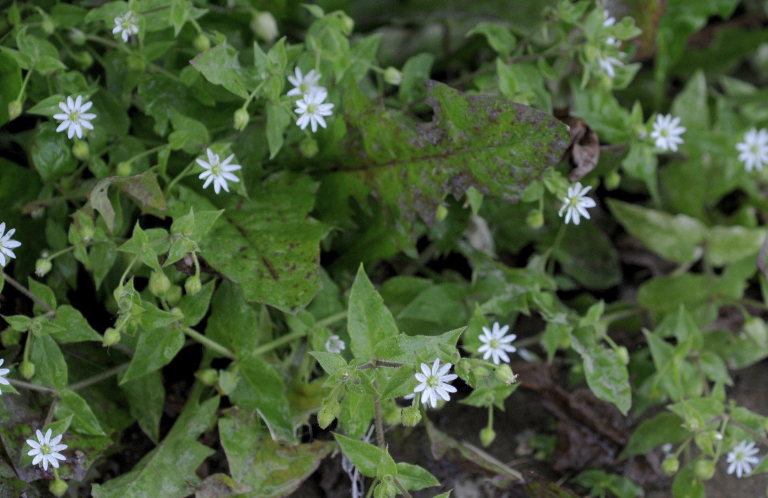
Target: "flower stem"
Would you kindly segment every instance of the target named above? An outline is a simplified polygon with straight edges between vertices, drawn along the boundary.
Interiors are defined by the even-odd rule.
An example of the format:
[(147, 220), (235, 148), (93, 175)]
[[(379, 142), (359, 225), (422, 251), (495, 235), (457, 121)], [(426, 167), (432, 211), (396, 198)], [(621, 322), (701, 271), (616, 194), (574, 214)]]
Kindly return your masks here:
[(24, 79), (18, 95), (16, 100), (20, 102), (22, 98), (29, 79), (34, 69), (34, 65), (31, 65)]
[(12, 379), (8, 379), (8, 380), (12, 386), (35, 391), (50, 393), (56, 393), (56, 390), (48, 387), (35, 385), (24, 381)]
[[(385, 450), (386, 446), (384, 436), (383, 420), (380, 397), (379, 395), (374, 395), (375, 414), (376, 434), (377, 438), (377, 442), (380, 449)], [(374, 382), (374, 389), (375, 387), (378, 391), (377, 382)]]
[(189, 327), (183, 327), (183, 332), (191, 338), (204, 345), (213, 351), (229, 359), (235, 359), (235, 354), (227, 348)]
[(394, 477), (394, 482), (398, 489), (399, 489), (400, 493), (402, 493), (405, 498), (412, 498), (412, 497), (399, 481), (395, 478)]
[(55, 311), (49, 305), (44, 302), (25, 287), (18, 282), (3, 271), (1, 273), (5, 280), (9, 283), (20, 292), (39, 305), (48, 312)]
[(196, 162), (192, 161), (186, 166), (184, 170), (171, 181), (168, 185), (165, 190), (165, 196), (168, 197), (173, 186), (177, 183), (184, 177), (187, 175)]
[(118, 366), (91, 377), (71, 385), (67, 388), (72, 391), (79, 390), (109, 378), (129, 368), (130, 362), (128, 362)]
[(768, 439), (757, 432), (748, 426), (747, 426), (729, 416), (730, 423), (742, 429), (750, 434), (758, 440), (764, 445), (768, 446)]
[(347, 310), (339, 313), (332, 315), (320, 320), (315, 323), (315, 327), (326, 327), (338, 321), (345, 319), (347, 316)]
[(306, 332), (302, 331), (298, 331), (283, 336), (279, 338), (269, 342), (253, 350), (252, 355), (259, 355), (265, 353), (274, 349), (284, 344), (305, 336)]

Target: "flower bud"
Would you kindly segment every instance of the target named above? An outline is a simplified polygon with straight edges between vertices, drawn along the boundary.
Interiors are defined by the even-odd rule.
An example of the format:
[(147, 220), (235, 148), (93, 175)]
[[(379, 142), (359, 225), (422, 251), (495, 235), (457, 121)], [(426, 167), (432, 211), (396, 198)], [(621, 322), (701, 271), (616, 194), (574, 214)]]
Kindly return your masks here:
[(329, 408), (322, 408), (318, 414), (318, 423), (321, 429), (325, 429), (334, 421), (336, 417)]
[(116, 171), (117, 175), (124, 177), (131, 176), (132, 172), (132, 166), (130, 162), (123, 161), (125, 162), (120, 162), (117, 166)]
[(68, 486), (62, 479), (56, 478), (49, 486), (49, 490), (54, 496), (59, 497), (63, 496), (67, 492)]
[(402, 409), (402, 420), (404, 425), (408, 427), (413, 427), (417, 425), (422, 420), (422, 416), (417, 406), (413, 406)]
[(438, 222), (444, 221), (448, 214), (448, 209), (442, 204), (437, 207), (435, 218), (435, 220)]
[(9, 121), (15, 119), (22, 114), (22, 104), (20, 100), (16, 99), (8, 104), (8, 109)]
[(85, 45), (86, 39), (84, 32), (76, 28), (73, 28), (70, 34), (69, 38), (73, 45), (80, 46)]
[(279, 35), (276, 21), (270, 12), (254, 12), (253, 18), (250, 24), (251, 29), (258, 37), (267, 42), (270, 43)]
[(308, 159), (313, 157), (319, 152), (319, 148), (318, 144), (316, 140), (310, 137), (303, 140), (300, 144), (300, 151), (303, 156)]
[(397, 406), (393, 403), (389, 403), (384, 410), (384, 421), (387, 425), (392, 426), (400, 424), (402, 420), (402, 409)]
[(208, 386), (214, 386), (218, 381), (218, 372), (214, 369), (209, 368), (195, 372), (194, 376), (204, 384)]
[(395, 498), (398, 492), (398, 488), (393, 484), (395, 483), (387, 481), (383, 481), (378, 484), (374, 491), (374, 498)]
[(143, 55), (136, 53), (132, 53), (128, 58), (128, 66), (131, 71), (140, 73), (145, 71), (146, 67), (146, 61)]
[(188, 295), (195, 295), (200, 291), (202, 286), (199, 277), (195, 275), (195, 276), (190, 277), (186, 280), (185, 285), (185, 290)]
[(496, 434), (492, 427), (487, 427), (480, 431), (480, 437), (482, 445), (485, 447), (489, 446), (494, 440), (496, 436)]
[(628, 351), (626, 347), (620, 346), (615, 350), (617, 355), (624, 365), (628, 365), (629, 361), (629, 355)]
[(194, 39), (194, 44), (195, 48), (201, 52), (207, 51), (210, 47), (210, 39), (205, 34), (201, 33)]
[(694, 472), (697, 477), (702, 480), (708, 480), (712, 478), (715, 472), (715, 461), (711, 460), (702, 459), (695, 463)]
[(645, 126), (641, 124), (637, 124), (634, 129), (634, 133), (638, 140), (644, 140), (647, 138), (648, 134), (647, 130)]
[(483, 366), (479, 366), (477, 367), (472, 369), (472, 373), (479, 379), (484, 378), (490, 375), (491, 371), (487, 368)]
[(541, 211), (537, 209), (532, 209), (528, 214), (526, 220), (527, 225), (532, 228), (539, 228), (543, 225), (544, 221), (543, 215)]
[(17, 331), (12, 328), (8, 328), (0, 334), (0, 341), (4, 348), (9, 348), (18, 345), (20, 341), (21, 336), (21, 332)]
[(38, 318), (33, 319), (32, 321), (29, 328), (29, 332), (36, 336), (40, 335), (42, 331), (42, 322), (43, 318)]
[(621, 180), (621, 174), (617, 170), (613, 170), (607, 174), (604, 178), (604, 185), (607, 190), (614, 190), (620, 186)]
[(170, 280), (168, 278), (163, 271), (153, 271), (150, 277), (149, 282), (149, 289), (152, 294), (157, 297), (164, 297), (170, 288), (171, 284)]
[(508, 385), (516, 382), (517, 375), (515, 375), (511, 369), (508, 364), (504, 364), (497, 367), (495, 372), (495, 376), (499, 381), (503, 382)]
[(92, 240), (95, 234), (94, 229), (93, 227), (89, 226), (86, 226), (82, 227), (80, 235), (81, 235), (81, 240), (84, 242), (88, 242)]
[(349, 35), (350, 34), (351, 34), (354, 28), (355, 24), (353, 19), (347, 15), (343, 13), (342, 12), (341, 17), (341, 18), (345, 34)]
[(399, 86), (402, 81), (402, 73), (395, 68), (390, 66), (385, 70), (384, 75), (384, 79), (387, 83), (395, 86)]
[(41, 26), (44, 32), (49, 35), (53, 34), (54, 30), (55, 30), (55, 26), (53, 22), (50, 18), (51, 17), (46, 16), (43, 20), (41, 24)]
[(8, 9), (6, 13), (9, 23), (14, 26), (18, 25), (21, 21), (20, 11), (15, 1)]
[(85, 51), (80, 52), (73, 53), (73, 57), (78, 64), (82, 69), (86, 69), (90, 68), (93, 64), (94, 60), (90, 53)]
[(87, 161), (89, 158), (89, 146), (87, 142), (77, 139), (72, 148), (72, 152), (74, 156), (78, 159), (82, 161)]
[(673, 456), (666, 458), (662, 463), (662, 469), (665, 475), (669, 476), (673, 475), (678, 471), (679, 467), (679, 462), (677, 458)]
[(244, 108), (239, 108), (234, 114), (234, 129), (237, 131), (242, 131), (248, 125), (250, 118), (248, 111)]
[(114, 328), (110, 328), (105, 331), (103, 341), (103, 346), (108, 347), (115, 344), (119, 342), (121, 338), (120, 332)]
[(170, 306), (174, 306), (178, 304), (182, 296), (182, 290), (181, 286), (177, 285), (171, 285), (165, 296), (166, 300)]
[(31, 362), (27, 360), (24, 360), (19, 368), (19, 371), (22, 376), (23, 377), (28, 380), (34, 376), (35, 372), (35, 365)]
[(35, 269), (35, 273), (38, 277), (42, 277), (46, 275), (52, 268), (52, 264), (50, 260), (45, 258), (41, 258), (36, 261)]

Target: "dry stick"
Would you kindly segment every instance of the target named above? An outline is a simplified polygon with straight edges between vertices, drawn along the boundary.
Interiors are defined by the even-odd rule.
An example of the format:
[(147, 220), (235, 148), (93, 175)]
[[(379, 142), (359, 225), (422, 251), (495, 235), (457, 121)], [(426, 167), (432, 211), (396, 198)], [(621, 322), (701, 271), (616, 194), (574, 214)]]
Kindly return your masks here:
[(4, 279), (20, 292), (42, 307), (48, 312), (53, 312), (54, 310), (49, 305), (44, 302), (25, 287), (18, 282), (3, 271), (2, 275)]

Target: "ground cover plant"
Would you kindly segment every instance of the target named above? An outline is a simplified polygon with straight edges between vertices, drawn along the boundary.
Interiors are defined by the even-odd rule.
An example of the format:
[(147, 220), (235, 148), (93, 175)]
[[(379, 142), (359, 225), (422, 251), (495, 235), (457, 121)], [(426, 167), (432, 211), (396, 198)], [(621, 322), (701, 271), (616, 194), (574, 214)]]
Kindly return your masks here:
[(766, 204), (768, 39), (765, 2), (744, 0), (422, 1), (324, 0), (306, 4), (285, 0), (101, 0), (0, 2), (0, 340), (0, 497), (74, 496), (115, 497), (451, 496), (467, 495), (465, 476), (472, 476), (474, 495), (538, 497), (721, 496), (766, 492), (768, 404), (738, 395), (740, 385), (768, 355)]

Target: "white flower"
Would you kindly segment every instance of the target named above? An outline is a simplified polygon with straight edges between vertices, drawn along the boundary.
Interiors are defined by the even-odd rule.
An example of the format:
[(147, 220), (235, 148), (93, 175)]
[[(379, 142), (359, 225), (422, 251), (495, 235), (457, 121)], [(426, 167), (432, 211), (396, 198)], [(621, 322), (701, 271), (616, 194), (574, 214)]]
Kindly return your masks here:
[(615, 71), (614, 66), (624, 66), (623, 62), (617, 58), (608, 56), (607, 57), (603, 57), (601, 52), (598, 52), (597, 59), (598, 63), (600, 67), (610, 78), (614, 78), (616, 74)]
[(744, 163), (746, 171), (751, 171), (755, 169), (762, 171), (763, 165), (768, 163), (768, 130), (764, 129), (758, 130), (753, 128), (744, 134), (744, 142), (736, 144), (736, 148), (740, 153), (737, 159)]
[(759, 463), (760, 459), (755, 456), (759, 451), (755, 446), (754, 442), (748, 442), (744, 440), (735, 447), (732, 451), (727, 454), (727, 462), (730, 464), (727, 470), (727, 474), (732, 474), (735, 470), (738, 478), (741, 478), (743, 474), (749, 474), (752, 470), (751, 465), (755, 465)]
[(340, 339), (338, 335), (331, 335), (328, 339), (325, 344), (325, 349), (330, 353), (338, 354), (345, 349), (345, 342)]
[(207, 178), (202, 188), (206, 188), (213, 181), (215, 193), (218, 195), (222, 187), (227, 192), (229, 192), (227, 181), (238, 182), (240, 181), (238, 177), (230, 172), (240, 170), (242, 166), (234, 164), (228, 164), (235, 158), (234, 154), (230, 155), (227, 159), (220, 163), (220, 155), (214, 154), (210, 148), (207, 149), (208, 163), (199, 157), (196, 162), (207, 170), (199, 175), (199, 179)]
[(507, 364), (510, 360), (506, 352), (514, 353), (517, 349), (509, 343), (517, 339), (515, 334), (506, 335), (510, 325), (506, 325), (500, 328), (499, 322), (495, 322), (492, 327), (492, 330), (486, 327), (482, 327), (484, 334), (478, 338), (485, 344), (478, 349), (479, 354), (484, 352), (483, 359), (487, 361), (490, 356), (494, 364), (499, 365), (502, 358)]
[(663, 151), (671, 150), (675, 153), (678, 149), (678, 145), (684, 142), (680, 136), (686, 131), (685, 127), (679, 125), (680, 121), (679, 117), (672, 118), (671, 113), (664, 116), (658, 114), (656, 120), (653, 124), (653, 130), (650, 136), (655, 140), (655, 146)]
[(603, 27), (610, 27), (614, 25), (616, 21), (616, 19), (615, 18), (610, 16), (609, 12), (606, 10), (604, 10), (604, 16)]
[(21, 243), (11, 239), (16, 229), (12, 229), (3, 235), (6, 227), (5, 222), (1, 222), (0, 225), (0, 267), (4, 267), (7, 263), (6, 256), (10, 259), (16, 258), (16, 256), (11, 249), (19, 247)]
[(437, 394), (446, 401), (450, 400), (449, 393), (456, 393), (456, 388), (446, 383), (457, 378), (457, 374), (448, 374), (452, 364), (448, 362), (440, 368), (440, 360), (436, 358), (431, 370), (425, 362), (421, 364), (422, 373), (416, 373), (415, 378), (421, 383), (415, 387), (414, 393), (422, 392), (421, 401), (426, 405), (428, 401), (434, 409), (437, 407)]
[(93, 130), (93, 125), (89, 122), (97, 116), (91, 113), (85, 113), (92, 107), (92, 102), (83, 103), (82, 96), (77, 96), (75, 101), (70, 95), (65, 102), (58, 103), (63, 113), (54, 114), (53, 118), (57, 120), (63, 120), (55, 131), (60, 132), (67, 129), (68, 138), (72, 138), (76, 134), (79, 139), (82, 138), (82, 128)]
[(674, 454), (672, 452), (673, 445), (670, 443), (666, 443), (661, 446), (661, 449), (664, 454), (664, 458), (666, 459), (672, 457), (674, 457)]
[(67, 449), (68, 445), (58, 444), (62, 437), (60, 434), (51, 440), (52, 430), (48, 429), (45, 435), (39, 430), (36, 431), (37, 441), (30, 439), (25, 440), (33, 449), (28, 452), (28, 456), (34, 456), (33, 465), (37, 465), (42, 463), (43, 469), (47, 471), (49, 462), (55, 468), (59, 468), (59, 460), (65, 461), (66, 457), (57, 452)]
[(331, 116), (334, 104), (330, 103), (323, 103), (327, 96), (327, 91), (323, 88), (316, 88), (296, 102), (297, 107), (294, 111), (301, 116), (297, 119), (297, 124), (302, 130), (306, 128), (308, 124), (311, 124), (312, 132), (316, 132), (318, 124), (325, 129), (327, 126), (323, 116)]
[[(10, 385), (10, 382), (6, 379), (3, 377), (6, 375), (10, 372), (10, 369), (4, 368), (0, 368), (0, 384), (3, 385)], [(0, 366), (2, 366), (5, 360), (1, 359), (0, 360)], [(0, 394), (1, 396), (2, 392), (0, 389)]]
[(298, 65), (295, 69), (295, 77), (291, 76), (287, 76), (289, 81), (295, 88), (291, 89), (287, 94), (289, 96), (299, 96), (304, 97), (316, 89), (325, 89), (322, 87), (317, 85), (322, 76), (313, 69), (309, 71), (306, 75), (304, 75)]
[(112, 32), (116, 35), (121, 34), (124, 42), (128, 42), (129, 36), (132, 35), (138, 34), (139, 30), (138, 24), (138, 20), (132, 11), (128, 11), (123, 16), (119, 16), (114, 19), (115, 25)]
[(590, 216), (586, 209), (591, 208), (596, 206), (596, 202), (591, 198), (586, 195), (592, 187), (588, 186), (582, 189), (581, 183), (577, 182), (574, 186), (569, 187), (567, 195), (563, 201), (563, 204), (558, 215), (562, 217), (564, 212), (566, 213), (565, 220), (566, 225), (572, 220), (575, 225), (580, 224), (580, 215), (589, 220)]

